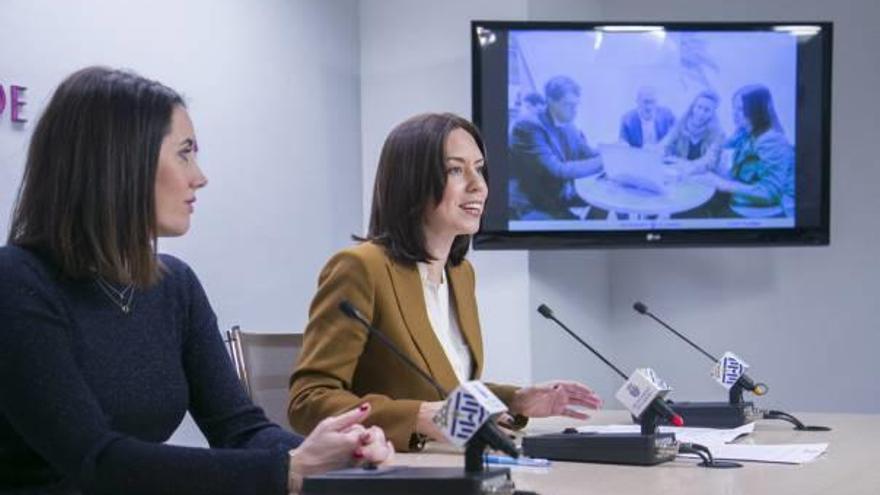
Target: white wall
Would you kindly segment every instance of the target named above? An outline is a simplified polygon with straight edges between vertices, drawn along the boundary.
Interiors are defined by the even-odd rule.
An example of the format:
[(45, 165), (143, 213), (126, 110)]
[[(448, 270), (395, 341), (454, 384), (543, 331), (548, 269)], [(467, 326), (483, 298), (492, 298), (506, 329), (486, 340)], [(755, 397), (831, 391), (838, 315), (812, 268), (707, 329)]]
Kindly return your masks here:
[[(662, 333), (651, 322), (630, 310), (634, 300), (640, 299), (682, 331), (717, 354), (732, 349), (752, 364), (753, 375), (769, 383), (771, 392), (757, 403), (787, 410), (880, 412), (880, 384), (872, 373), (880, 336), (874, 310), (880, 306), (880, 266), (876, 259), (880, 203), (876, 190), (880, 175), (873, 143), (877, 140), (880, 105), (875, 89), (880, 87), (880, 56), (874, 48), (880, 45), (876, 24), (880, 19), (880, 4), (872, 1), (724, 1), (720, 0), (655, 2), (628, 0), (582, 2), (545, 0), (531, 3), (530, 18), (600, 20), (763, 20), (828, 20), (835, 21), (832, 132), (832, 239), (830, 248), (791, 248), (622, 250), (605, 252), (609, 266), (596, 267), (596, 252), (573, 253), (563, 259), (577, 268), (570, 271), (551, 266), (557, 253), (535, 252), (530, 255), (532, 285), (553, 286), (564, 302), (575, 308), (584, 289), (584, 280), (610, 275), (608, 335), (616, 358), (628, 365), (651, 365), (676, 388), (677, 398), (695, 400), (723, 399), (724, 393), (707, 376), (709, 361)], [(554, 347), (534, 345), (534, 369), (567, 371)], [(603, 311), (589, 305), (569, 319), (587, 326)], [(616, 379), (604, 373), (591, 380), (600, 390), (611, 388)], [(589, 272), (576, 277), (578, 270)]]
[(543, 303), (552, 309), (556, 317), (582, 339), (619, 366), (624, 373), (629, 373), (636, 364), (617, 359), (611, 324), (610, 264), (608, 254), (601, 251), (586, 252), (555, 251), (529, 256), (529, 277), (531, 338), (533, 379), (537, 382), (553, 379), (571, 379), (586, 383), (605, 399), (609, 407), (616, 407), (612, 397), (619, 384), (614, 373), (554, 323), (540, 315), (535, 309)]
[[(372, 186), (382, 144), (389, 131), (397, 124), (415, 114), (431, 111), (450, 111), (469, 118), (471, 114), (470, 85), (470, 21), (482, 19), (523, 19), (526, 12), (526, 1), (485, 0), (475, 1), (414, 2), (407, 0), (362, 0), (360, 5), (361, 59), (361, 112), (364, 207), (364, 226), (367, 222), (372, 196)], [(477, 290), (486, 357), (484, 378), (490, 381), (525, 384), (531, 381), (529, 313), (527, 255), (523, 252), (483, 252), (472, 252), (469, 256), (477, 271)]]
[[(209, 294), (223, 330), (235, 323), (258, 330), (295, 331), (303, 328), (319, 270), (330, 254), (348, 243), (349, 234), (360, 231), (361, 215), (358, 18), (355, 0), (268, 0), (257, 2), (226, 0), (124, 2), (109, 0), (70, 1), (20, 0), (3, 2), (0, 18), (0, 81), (27, 85), (28, 117), (32, 119), (23, 133), (0, 124), (0, 231), (5, 239), (13, 193), (19, 182), (29, 133), (47, 96), (68, 73), (91, 64), (126, 67), (170, 85), (186, 96), (200, 145), (200, 161), (211, 183), (200, 193), (190, 233), (186, 237), (160, 241), (160, 249), (180, 255), (194, 267)], [(199, 444), (199, 437), (188, 423), (175, 441)]]

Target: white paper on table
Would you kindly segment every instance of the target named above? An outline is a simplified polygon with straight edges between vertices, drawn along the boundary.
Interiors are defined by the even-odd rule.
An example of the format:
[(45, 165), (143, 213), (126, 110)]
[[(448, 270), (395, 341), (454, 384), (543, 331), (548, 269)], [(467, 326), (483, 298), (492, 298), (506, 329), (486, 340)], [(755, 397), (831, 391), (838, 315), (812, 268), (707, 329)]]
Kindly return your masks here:
[[(724, 444), (708, 445), (714, 458), (726, 460), (794, 464), (812, 462), (827, 450), (828, 443), (811, 444), (763, 445), (737, 444)], [(692, 454), (679, 454), (684, 457), (699, 457)]]
[[(723, 429), (688, 427), (660, 426), (658, 430), (664, 433), (674, 433), (678, 442), (696, 443), (704, 445), (711, 445), (728, 443), (742, 436), (750, 434), (754, 431), (755, 424), (752, 422), (733, 429)], [(639, 433), (640, 425), (628, 424), (626, 425), (592, 425), (577, 427), (578, 431), (584, 433)]]
[(725, 444), (730, 443), (739, 438), (750, 434), (754, 431), (755, 423), (751, 422), (736, 428), (728, 429), (698, 428), (700, 427), (682, 427), (660, 426), (659, 431), (664, 433), (668, 432), (675, 433), (677, 439), (681, 442), (697, 443), (705, 445), (716, 444), (720, 443)]

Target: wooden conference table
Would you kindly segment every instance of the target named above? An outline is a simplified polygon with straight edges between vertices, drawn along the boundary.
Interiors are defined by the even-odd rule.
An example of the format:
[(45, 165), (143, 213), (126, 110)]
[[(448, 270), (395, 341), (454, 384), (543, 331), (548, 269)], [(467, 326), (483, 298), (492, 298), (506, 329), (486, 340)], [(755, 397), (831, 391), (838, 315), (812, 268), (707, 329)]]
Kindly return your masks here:
[[(760, 420), (751, 435), (739, 439), (736, 443), (774, 444), (797, 443), (829, 443), (827, 451), (818, 460), (800, 465), (773, 464), (748, 462), (740, 469), (708, 469), (697, 466), (697, 460), (681, 459), (651, 467), (574, 463), (554, 461), (550, 468), (513, 467), (511, 471), (517, 489), (534, 491), (544, 495), (621, 494), (672, 494), (676, 495), (705, 494), (831, 495), (880, 494), (880, 466), (876, 460), (880, 449), (880, 415), (840, 414), (795, 414), (805, 423), (832, 427), (832, 432), (798, 432), (788, 423), (776, 420)], [(423, 453), (397, 454), (395, 464), (415, 466), (463, 466), (463, 455), (450, 446), (430, 444)], [(599, 411), (589, 423), (563, 418), (532, 419), (525, 432), (529, 434), (558, 432), (566, 427), (584, 424), (623, 424), (629, 422), (629, 415), (623, 411)]]

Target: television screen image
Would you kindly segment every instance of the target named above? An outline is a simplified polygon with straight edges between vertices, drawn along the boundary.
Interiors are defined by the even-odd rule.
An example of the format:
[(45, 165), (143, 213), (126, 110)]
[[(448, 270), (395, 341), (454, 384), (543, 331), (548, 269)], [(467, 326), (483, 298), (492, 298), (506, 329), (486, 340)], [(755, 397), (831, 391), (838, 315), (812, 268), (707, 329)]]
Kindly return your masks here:
[(663, 244), (827, 244), (831, 25), (728, 25), (706, 24), (646, 25), (624, 24), (599, 25), (474, 22), (474, 117), (485, 136), (490, 174), (490, 197), (484, 225), (475, 239), (475, 247), (516, 248)]

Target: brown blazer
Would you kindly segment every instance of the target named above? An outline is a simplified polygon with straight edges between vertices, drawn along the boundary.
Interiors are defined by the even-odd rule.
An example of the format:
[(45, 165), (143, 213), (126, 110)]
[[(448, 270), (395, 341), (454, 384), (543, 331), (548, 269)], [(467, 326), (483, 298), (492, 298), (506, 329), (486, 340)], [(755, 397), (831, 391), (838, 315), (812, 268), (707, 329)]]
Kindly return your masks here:
[[(365, 424), (381, 426), (398, 451), (412, 450), (416, 444), (415, 426), (421, 402), (442, 400), (440, 394), (396, 355), (375, 339), (369, 339), (366, 330), (357, 322), (345, 316), (337, 307), (342, 300), (348, 300), (357, 308), (404, 353), (431, 375), (445, 390), (451, 391), (459, 384), (454, 371), (430, 324), (424, 300), (421, 277), (415, 264), (402, 264), (389, 258), (382, 247), (368, 242), (340, 251), (330, 259), (319, 276), (318, 290), (310, 309), (310, 317), (299, 362), (292, 376), (288, 417), (293, 428), (303, 434), (310, 432), (321, 419), (352, 409), (366, 400), (371, 403), (372, 411)], [(446, 270), (460, 329), (470, 350), (473, 363), (473, 380), (480, 377), (483, 364), (483, 350), (475, 294), (475, 278), (472, 266), (467, 260)], [(505, 403), (510, 404), (517, 387), (488, 384), (489, 388)]]

